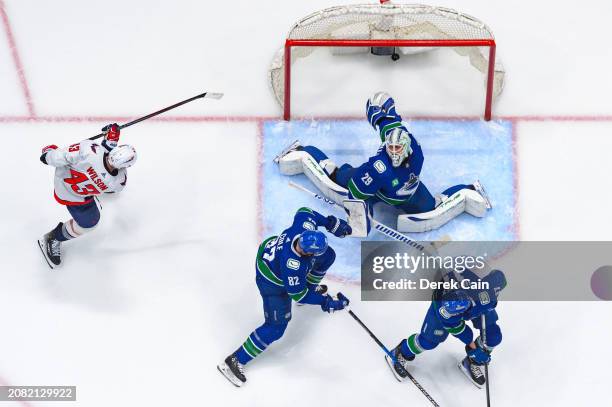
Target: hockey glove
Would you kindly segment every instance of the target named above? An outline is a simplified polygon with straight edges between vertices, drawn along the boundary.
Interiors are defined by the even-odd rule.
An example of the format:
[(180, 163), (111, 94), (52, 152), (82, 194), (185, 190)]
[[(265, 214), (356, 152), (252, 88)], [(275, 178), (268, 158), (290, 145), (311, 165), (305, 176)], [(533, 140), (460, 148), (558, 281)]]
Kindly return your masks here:
[(349, 305), (349, 300), (342, 293), (338, 292), (336, 299), (326, 294), (324, 301), (321, 305), (322, 310), (326, 312), (331, 313), (344, 309), (345, 307)]
[(375, 129), (381, 118), (388, 116), (396, 116), (395, 103), (392, 97), (387, 92), (377, 92), (369, 99), (366, 105), (366, 112), (367, 118), (370, 123)]
[(477, 341), (476, 344), (476, 348), (472, 349), (466, 344), (466, 352), (471, 361), (479, 365), (488, 364), (491, 360), (490, 353), (481, 347)]
[(116, 147), (118, 143), (120, 135), (120, 129), (117, 123), (107, 125), (102, 128), (102, 132), (105, 133), (104, 138), (103, 144), (109, 151)]
[(352, 229), (347, 222), (332, 215), (327, 217), (327, 223), (326, 227), (327, 231), (333, 234), (337, 237), (342, 238), (352, 233)]
[(58, 146), (53, 144), (51, 145), (45, 146), (42, 150), (42, 155), (41, 153), (40, 159), (42, 163), (47, 164), (46, 157), (47, 153), (52, 150), (58, 149)]

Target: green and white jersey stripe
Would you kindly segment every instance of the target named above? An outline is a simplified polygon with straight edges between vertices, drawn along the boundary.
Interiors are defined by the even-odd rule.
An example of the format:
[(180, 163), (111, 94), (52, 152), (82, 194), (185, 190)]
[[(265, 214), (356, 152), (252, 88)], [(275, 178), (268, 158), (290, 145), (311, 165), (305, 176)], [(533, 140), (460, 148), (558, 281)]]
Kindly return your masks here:
[(465, 322), (461, 320), (460, 324), (455, 327), (448, 328), (450, 327), (445, 327), (446, 330), (451, 334), (455, 336), (461, 334), (465, 329)]
[(311, 284), (318, 285), (321, 281), (323, 278), (323, 276), (316, 275), (309, 272), (306, 277), (306, 281)]
[(390, 205), (400, 205), (408, 201), (410, 199), (401, 199), (391, 198), (383, 194), (382, 192), (378, 191), (376, 194), (377, 197), (386, 203)]
[(308, 293), (308, 289), (306, 286), (306, 288), (298, 293), (292, 294), (293, 293), (288, 293), (291, 298), (295, 301), (298, 302), (304, 298), (307, 294)]
[(297, 212), (304, 212), (313, 215), (313, 210), (307, 207), (300, 207)]
[(373, 194), (369, 194), (361, 191), (356, 185), (352, 178), (348, 184), (348, 188), (354, 198), (365, 200), (373, 196)]
[(273, 236), (266, 239), (259, 247), (256, 259), (256, 263), (258, 272), (266, 279), (272, 283), (278, 286), (284, 287), (284, 284), (282, 280), (274, 274), (268, 265), (263, 259), (263, 256), (267, 243), (277, 238), (277, 236)]
[(423, 349), (418, 342), (417, 334), (413, 334), (408, 338), (407, 343), (409, 349), (416, 355), (417, 355), (423, 352)]
[(256, 346), (254, 342), (252, 341), (250, 337), (249, 336), (242, 346), (245, 351), (252, 357), (254, 358), (258, 356), (263, 350)]

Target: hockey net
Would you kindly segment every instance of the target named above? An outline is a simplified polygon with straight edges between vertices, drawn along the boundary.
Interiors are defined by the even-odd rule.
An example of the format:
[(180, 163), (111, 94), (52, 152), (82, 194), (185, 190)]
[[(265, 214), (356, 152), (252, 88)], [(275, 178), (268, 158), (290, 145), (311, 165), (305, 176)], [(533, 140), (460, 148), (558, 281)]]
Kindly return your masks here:
[(289, 120), (291, 115), (291, 67), (297, 60), (307, 57), (317, 48), (326, 47), (334, 54), (369, 52), (374, 48), (388, 47), (405, 55), (428, 51), (441, 47), (449, 47), (459, 54), (468, 58), (471, 65), (485, 75), (486, 94), (485, 99), (485, 120), (490, 120), (492, 101), (502, 91), (504, 83), (504, 70), (500, 61), (495, 59), (496, 44), (492, 32), (484, 23), (472, 17), (451, 9), (424, 5), (409, 5), (385, 3), (339, 6), (316, 12), (300, 20), (291, 28), (284, 45), (276, 54), (269, 70), (270, 81), (276, 99), (283, 109), (285, 120)]

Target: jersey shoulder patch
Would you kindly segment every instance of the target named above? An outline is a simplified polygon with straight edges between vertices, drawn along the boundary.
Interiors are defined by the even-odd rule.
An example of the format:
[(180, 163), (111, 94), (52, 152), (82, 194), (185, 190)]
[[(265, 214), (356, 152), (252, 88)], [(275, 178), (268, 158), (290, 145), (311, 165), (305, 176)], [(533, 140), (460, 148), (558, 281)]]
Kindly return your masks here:
[(312, 222), (308, 221), (304, 221), (306, 222), (303, 222), (302, 227), (307, 230), (313, 231), (317, 229), (316, 228), (315, 226)]
[(384, 164), (382, 160), (378, 159), (373, 164), (374, 169), (379, 173), (382, 174), (386, 171), (387, 168), (385, 164)]
[(439, 310), (439, 314), (445, 319), (450, 319), (452, 317), (444, 307), (440, 307)]

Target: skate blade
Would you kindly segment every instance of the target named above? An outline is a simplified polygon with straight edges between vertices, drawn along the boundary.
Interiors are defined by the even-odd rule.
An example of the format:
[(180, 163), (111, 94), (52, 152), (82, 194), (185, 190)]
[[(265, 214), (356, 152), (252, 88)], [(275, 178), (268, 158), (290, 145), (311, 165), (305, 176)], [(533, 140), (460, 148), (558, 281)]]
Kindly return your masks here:
[(405, 381), (406, 378), (404, 378), (401, 376), (395, 371), (394, 364), (393, 360), (387, 355), (385, 355), (385, 359), (393, 374), (398, 381), (401, 382)]
[(38, 239), (37, 242), (43, 256), (45, 260), (48, 265), (52, 270), (59, 266), (57, 266), (51, 262), (49, 258), (47, 257), (46, 250), (45, 250), (43, 242), (42, 243), (40, 239)]
[(280, 152), (274, 159), (274, 163), (278, 164), (281, 158), (294, 149), (298, 146), (300, 145), (299, 140), (296, 140), (293, 142), (287, 147)]
[(240, 380), (233, 374), (229, 368), (225, 363), (220, 363), (222, 364), (217, 365), (217, 368), (222, 375), (231, 383), (235, 386), (238, 387), (242, 387), (245, 383)]
[(462, 361), (459, 361), (458, 366), (459, 370), (465, 375), (469, 382), (479, 389), (481, 389), (484, 387), (480, 385), (472, 380), (470, 372), (466, 370), (462, 363)]
[(479, 180), (476, 180), (473, 185), (475, 189), (482, 197), (485, 201), (485, 202), (487, 209), (492, 209), (492, 205), (488, 195)]

